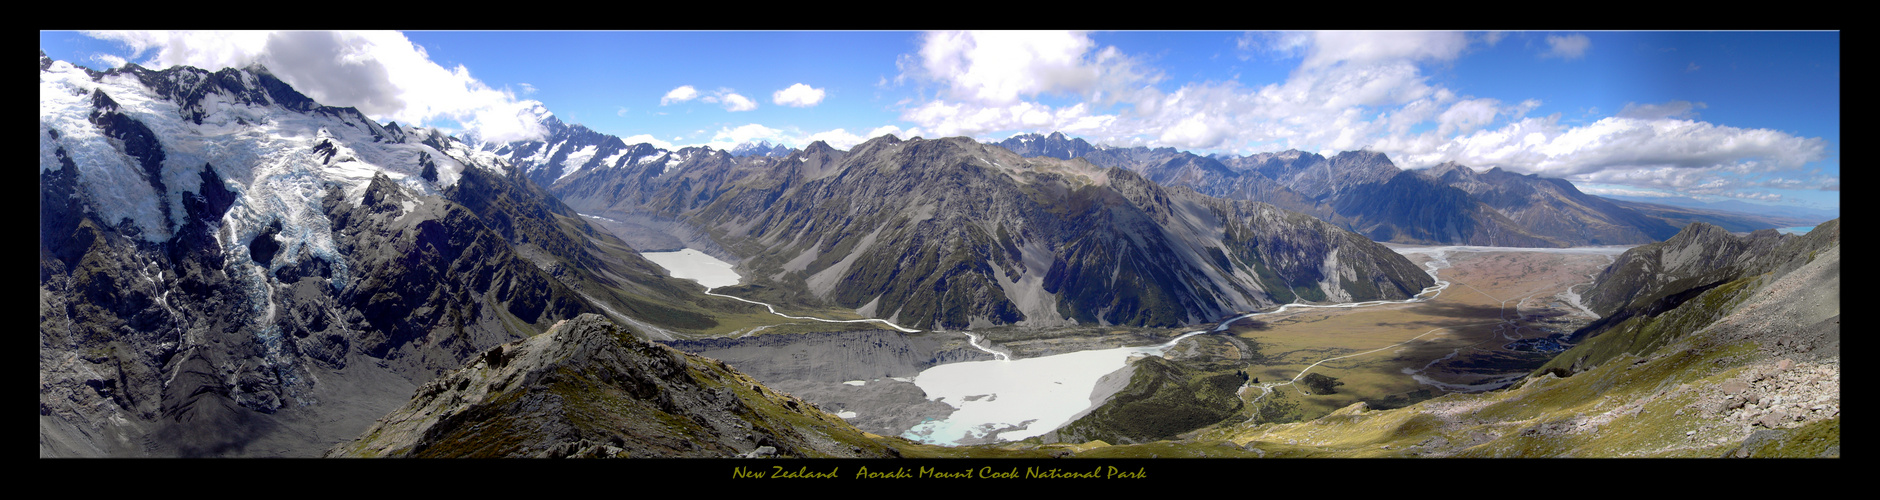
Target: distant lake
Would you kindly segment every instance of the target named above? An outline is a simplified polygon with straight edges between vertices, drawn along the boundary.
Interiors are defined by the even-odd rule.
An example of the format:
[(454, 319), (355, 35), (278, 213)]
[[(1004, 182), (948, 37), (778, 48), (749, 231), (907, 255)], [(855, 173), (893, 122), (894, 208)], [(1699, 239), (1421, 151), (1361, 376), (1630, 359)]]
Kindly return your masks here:
[(1782, 233), (1791, 234), (1806, 234), (1811, 231), (1816, 226), (1805, 226), (1801, 227), (1778, 228), (1777, 230)]
[(733, 269), (733, 265), (695, 249), (687, 248), (679, 251), (669, 252), (641, 252), (642, 257), (668, 270), (673, 277), (683, 279), (692, 279), (710, 288), (736, 285), (741, 278)]

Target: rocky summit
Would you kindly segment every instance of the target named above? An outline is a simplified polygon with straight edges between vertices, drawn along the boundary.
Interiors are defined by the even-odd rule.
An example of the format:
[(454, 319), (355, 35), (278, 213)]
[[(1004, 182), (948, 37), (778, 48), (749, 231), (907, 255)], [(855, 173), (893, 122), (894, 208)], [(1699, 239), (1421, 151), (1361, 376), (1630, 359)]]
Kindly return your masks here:
[(876, 443), (841, 420), (796, 397), (770, 390), (724, 363), (647, 342), (601, 316), (588, 314), (560, 323), (542, 335), (492, 348), (464, 367), (422, 385), (409, 403), (385, 416), (355, 440), (337, 445), (328, 457), (710, 457), (745, 456), (877, 458), (897, 456), (895, 450)]

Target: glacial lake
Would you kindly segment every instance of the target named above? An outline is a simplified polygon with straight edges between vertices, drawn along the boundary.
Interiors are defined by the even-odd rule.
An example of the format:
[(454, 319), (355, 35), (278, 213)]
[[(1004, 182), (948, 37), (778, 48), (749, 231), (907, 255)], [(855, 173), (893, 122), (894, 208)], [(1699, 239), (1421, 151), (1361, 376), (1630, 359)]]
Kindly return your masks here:
[[(928, 397), (951, 405), (957, 410), (946, 419), (924, 422), (904, 433), (902, 437), (930, 444), (955, 445), (969, 439), (973, 442), (1019, 440), (1044, 434), (1070, 422), (1072, 418), (1092, 407), (1091, 395), (1101, 377), (1126, 367), (1129, 359), (1136, 356), (1161, 355), (1179, 339), (1161, 345), (1092, 350), (1026, 359), (965, 362), (936, 366), (923, 371), (913, 379)], [(1024, 429), (1007, 430), (1022, 424)]]
[[(947, 419), (927, 421), (904, 433), (903, 437), (931, 444), (954, 445), (964, 441), (1010, 441), (1041, 435), (1062, 425), (1092, 406), (1090, 396), (1101, 378), (1124, 367), (1132, 356), (1159, 355), (1176, 343), (1172, 341), (1161, 345), (1092, 350), (1035, 358), (954, 363), (932, 367), (919, 373), (913, 381), (932, 400), (938, 400), (957, 408)], [(734, 286), (740, 278), (731, 264), (690, 248), (674, 252), (642, 252), (643, 257), (667, 269), (674, 277), (696, 280), (708, 287)], [(1023, 424), (1024, 429), (1010, 430)]]
[(675, 278), (692, 279), (709, 288), (737, 285), (741, 278), (734, 270), (733, 265), (694, 249), (687, 248), (679, 251), (665, 252), (641, 252), (643, 257), (664, 268)]

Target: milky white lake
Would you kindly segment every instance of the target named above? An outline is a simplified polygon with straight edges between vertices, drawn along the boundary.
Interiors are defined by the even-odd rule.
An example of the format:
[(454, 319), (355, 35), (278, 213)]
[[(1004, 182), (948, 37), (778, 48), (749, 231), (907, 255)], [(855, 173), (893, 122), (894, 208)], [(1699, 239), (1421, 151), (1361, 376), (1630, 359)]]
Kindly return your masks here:
[[(977, 439), (991, 436), (1000, 441), (1019, 440), (1044, 434), (1066, 424), (1076, 415), (1092, 406), (1091, 395), (1101, 377), (1123, 368), (1132, 356), (1159, 355), (1175, 344), (1180, 338), (1162, 345), (1093, 350), (1017, 360), (993, 360), (939, 365), (923, 371), (913, 380), (928, 396), (958, 409), (946, 419), (924, 422), (904, 433), (902, 437), (932, 444), (958, 444), (965, 439)], [(1025, 429), (1000, 431), (1021, 424)]]
[(709, 288), (737, 285), (741, 278), (733, 269), (733, 265), (697, 250), (688, 248), (675, 252), (641, 252), (643, 257), (668, 270), (673, 277), (694, 280)]

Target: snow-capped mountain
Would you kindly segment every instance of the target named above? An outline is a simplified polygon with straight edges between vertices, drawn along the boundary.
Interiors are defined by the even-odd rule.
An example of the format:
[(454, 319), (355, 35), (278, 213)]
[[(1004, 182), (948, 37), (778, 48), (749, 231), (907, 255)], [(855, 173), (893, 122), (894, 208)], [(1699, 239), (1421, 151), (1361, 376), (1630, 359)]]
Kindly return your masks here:
[(435, 130), (376, 123), (353, 108), (323, 107), (259, 67), (208, 71), (184, 66), (155, 71), (132, 65), (100, 73), (42, 55), (39, 92), (41, 456), (310, 456), (356, 433), (408, 397), (417, 385), (495, 345), (538, 333), (582, 313), (604, 313), (647, 334), (705, 327), (713, 321), (695, 285), (673, 279), (608, 233), (593, 228), (492, 152), (478, 151)]
[(735, 157), (752, 156), (760, 156), (776, 158), (781, 158), (789, 155), (792, 149), (781, 144), (773, 145), (766, 141), (741, 143), (730, 150), (730, 154)]

